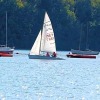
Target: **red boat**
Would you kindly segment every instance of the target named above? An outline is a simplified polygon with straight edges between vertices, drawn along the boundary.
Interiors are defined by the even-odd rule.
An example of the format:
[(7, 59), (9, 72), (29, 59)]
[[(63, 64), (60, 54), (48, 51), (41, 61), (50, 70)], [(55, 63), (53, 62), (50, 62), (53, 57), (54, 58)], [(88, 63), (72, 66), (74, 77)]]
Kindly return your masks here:
[(72, 58), (96, 58), (96, 56), (94, 55), (88, 55), (76, 54), (68, 54), (65, 56)]
[(7, 46), (7, 11), (6, 13), (6, 45), (0, 45), (0, 57), (12, 57), (13, 55), (14, 47), (12, 48)]
[(4, 45), (0, 45), (0, 57), (12, 57), (13, 55), (14, 48), (8, 47)]
[(13, 54), (5, 53), (0, 53), (0, 57), (13, 57)]

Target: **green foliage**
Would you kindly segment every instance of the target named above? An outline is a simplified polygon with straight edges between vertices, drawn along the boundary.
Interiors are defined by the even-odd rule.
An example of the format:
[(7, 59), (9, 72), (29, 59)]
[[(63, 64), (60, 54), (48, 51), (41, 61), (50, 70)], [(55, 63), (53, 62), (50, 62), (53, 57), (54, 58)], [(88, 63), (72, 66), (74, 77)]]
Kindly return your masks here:
[[(83, 26), (83, 33), (86, 33), (87, 22), (88, 23), (89, 31), (91, 39), (90, 40), (90, 47), (93, 48), (92, 44), (93, 42), (100, 44), (100, 38), (99, 40), (100, 34), (100, 0), (0, 0), (0, 44), (5, 44), (5, 13), (7, 10), (8, 14), (8, 45), (15, 45), (16, 48), (31, 48), (32, 45), (39, 31), (42, 28), (44, 13), (46, 10), (48, 14), (49, 15), (54, 29), (57, 46), (57, 49), (62, 49), (69, 50), (72, 48), (76, 48), (78, 47), (81, 29), (81, 23)], [(85, 37), (86, 34), (83, 34), (83, 38), (84, 38), (83, 42), (86, 40)], [(94, 48), (96, 49), (100, 49), (98, 46)], [(94, 39), (94, 34), (95, 36), (95, 41)], [(99, 41), (97, 42), (96, 41), (97, 39)], [(85, 47), (85, 45), (82, 46)], [(74, 39), (74, 44), (73, 42)]]
[(92, 11), (93, 21), (91, 23), (92, 26), (99, 25), (100, 25), (100, 0), (91, 0), (91, 5)]
[(71, 19), (71, 20), (75, 21), (76, 19), (76, 17), (74, 11), (75, 1), (73, 0), (62, 0), (62, 5), (63, 3), (65, 10), (66, 8), (66, 12)]
[(26, 4), (26, 2), (24, 2), (21, 0), (16, 0), (16, 4), (17, 4), (19, 8), (23, 8)]
[(100, 8), (100, 0), (91, 0), (91, 3), (92, 7), (96, 8)]

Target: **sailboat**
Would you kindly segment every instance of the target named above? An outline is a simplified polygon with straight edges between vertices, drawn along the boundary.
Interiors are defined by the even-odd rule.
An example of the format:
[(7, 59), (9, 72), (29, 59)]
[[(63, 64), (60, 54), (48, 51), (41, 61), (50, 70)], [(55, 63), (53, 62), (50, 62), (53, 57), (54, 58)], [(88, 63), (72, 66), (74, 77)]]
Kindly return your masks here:
[(78, 54), (91, 55), (98, 55), (99, 53), (99, 51), (93, 51), (88, 49), (86, 50), (77, 50), (71, 49), (72, 54)]
[(0, 45), (0, 57), (12, 57), (13, 55), (14, 47), (12, 47), (12, 48), (7, 46), (7, 11), (6, 14), (6, 45)]
[[(86, 46), (86, 50), (80, 50), (80, 44), (79, 45), (79, 49), (77, 49), (79, 50), (71, 49), (72, 54), (81, 54), (84, 55), (82, 54), (87, 55), (98, 55), (99, 53), (99, 51), (95, 51), (88, 49), (88, 32), (89, 34), (88, 30), (89, 32), (88, 27), (88, 22), (87, 25), (87, 33)], [(81, 28), (80, 41), (81, 44), (81, 42), (82, 30)], [(80, 27), (82, 28), (82, 26)]]
[(51, 53), (55, 52), (56, 54), (56, 46), (54, 34), (51, 22), (49, 17), (46, 11), (44, 18), (44, 21), (42, 31), (41, 29), (34, 43), (30, 52), (28, 56), (29, 56), (29, 59), (45, 59), (58, 60), (62, 60), (62, 58), (55, 57), (49, 56), (44, 55), (45, 52)]

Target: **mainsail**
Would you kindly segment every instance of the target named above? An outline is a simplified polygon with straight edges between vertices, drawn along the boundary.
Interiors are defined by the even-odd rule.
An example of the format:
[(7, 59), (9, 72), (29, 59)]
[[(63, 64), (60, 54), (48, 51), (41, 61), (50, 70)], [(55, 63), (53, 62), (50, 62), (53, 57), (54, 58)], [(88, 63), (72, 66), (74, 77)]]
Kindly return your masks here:
[(47, 13), (45, 13), (44, 22), (43, 26), (42, 35), (41, 47), (41, 51), (54, 52), (56, 52), (56, 48), (54, 34), (53, 30), (50, 19)]

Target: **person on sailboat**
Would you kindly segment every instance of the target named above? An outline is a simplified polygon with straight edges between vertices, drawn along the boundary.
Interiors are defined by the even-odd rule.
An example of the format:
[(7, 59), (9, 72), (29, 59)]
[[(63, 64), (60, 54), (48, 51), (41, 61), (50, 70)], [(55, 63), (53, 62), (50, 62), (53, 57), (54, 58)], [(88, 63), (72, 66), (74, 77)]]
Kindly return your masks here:
[(52, 57), (56, 57), (57, 56), (55, 52), (53, 52)]
[(50, 57), (49, 52), (47, 52), (46, 56)]

